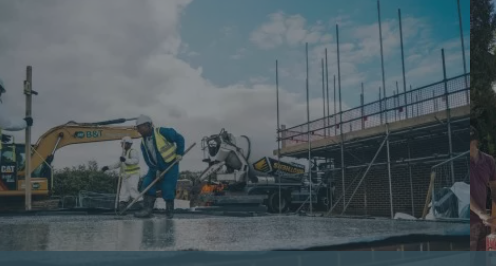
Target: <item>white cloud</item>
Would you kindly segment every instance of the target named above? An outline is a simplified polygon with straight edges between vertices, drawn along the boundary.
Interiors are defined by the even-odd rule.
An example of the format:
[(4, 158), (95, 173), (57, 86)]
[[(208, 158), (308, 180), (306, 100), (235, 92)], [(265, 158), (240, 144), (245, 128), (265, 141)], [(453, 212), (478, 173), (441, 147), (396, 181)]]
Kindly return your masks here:
[(247, 50), (245, 48), (241, 48), (237, 50), (236, 53), (230, 56), (230, 59), (237, 60), (241, 59), (241, 58), (245, 57)]
[[(201, 170), (208, 166), (201, 161), (200, 141), (203, 136), (217, 133), (222, 127), (236, 135), (244, 134), (250, 137), (254, 147), (253, 158), (270, 155), (276, 147), (276, 91), (273, 85), (267, 85), (264, 80), (252, 80), (253, 85), (234, 84), (224, 87), (217, 87), (203, 77), (201, 68), (196, 69), (178, 58), (182, 43), (178, 30), (180, 14), (190, 1), (116, 1), (58, 1), (43, 3), (34, 2), (28, 7), (16, 1), (5, 4), (0, 12), (0, 32), (10, 36), (8, 41), (0, 43), (0, 69), (9, 91), (4, 100), (15, 116), (22, 117), (24, 112), (23, 96), (19, 87), (22, 83), (25, 65), (33, 65), (33, 85), (40, 95), (33, 98), (34, 125), (33, 132), (34, 140), (50, 128), (71, 120), (89, 122), (125, 117), (134, 117), (143, 113), (152, 116), (156, 125), (175, 128), (186, 137), (187, 146), (197, 141), (197, 146), (183, 161), (181, 169)], [(103, 165), (113, 163), (121, 152), (117, 141), (95, 144), (76, 145), (63, 148), (56, 153), (54, 164), (56, 168), (80, 164), (93, 159)], [(283, 123), (292, 125), (306, 120), (306, 106), (300, 95), (289, 93), (281, 86), (280, 97)], [(310, 102), (312, 119), (321, 114), (321, 100)], [(14, 18), (4, 15), (19, 10), (19, 17)], [(16, 132), (16, 139), (23, 139), (23, 132)]]
[(199, 54), (199, 53), (192, 51), (191, 51), (186, 54), (190, 57), (198, 56)]
[(237, 28), (238, 27), (232, 26), (225, 26), (223, 27), (222, 27), (220, 31), (223, 37), (227, 37), (232, 36), (235, 32), (236, 34)]
[(323, 43), (330, 43), (332, 40), (332, 35), (328, 34), (325, 34), (321, 36), (320, 42)]
[(337, 23), (338, 24), (341, 26), (346, 26), (353, 25), (353, 21), (351, 20), (350, 16), (344, 14), (343, 15), (341, 10), (340, 14), (341, 12), (341, 14), (329, 20), (329, 24), (334, 27)]
[[(251, 33), (250, 40), (261, 49), (272, 49), (285, 44), (294, 47), (302, 44), (306, 42), (313, 44), (317, 43), (322, 40), (324, 34), (325, 28), (320, 24), (312, 26), (308, 26), (305, 18), (300, 15), (287, 15), (281, 11), (268, 15), (269, 21), (263, 24)], [(329, 38), (327, 34), (323, 40), (327, 40)]]
[(263, 83), (265, 84), (269, 82), (269, 79), (266, 77), (253, 77), (249, 79), (252, 84), (258, 84)]
[[(356, 44), (353, 49), (351, 49), (352, 54), (346, 55), (354, 57), (352, 61), (366, 63), (376, 59), (380, 54), (379, 27), (377, 23), (366, 25), (357, 25), (351, 28), (351, 34), (345, 40), (350, 42), (350, 38), (356, 40)], [(405, 45), (411, 47), (412, 42), (416, 44), (413, 46), (420, 48), (419, 46), (425, 47), (431, 40), (428, 36), (430, 29), (429, 25), (425, 21), (425, 19), (409, 17), (402, 18), (403, 40)], [(387, 60), (396, 55), (400, 49), (400, 40), (399, 23), (397, 19), (387, 19), (382, 21), (382, 41), (383, 45), (384, 59)]]

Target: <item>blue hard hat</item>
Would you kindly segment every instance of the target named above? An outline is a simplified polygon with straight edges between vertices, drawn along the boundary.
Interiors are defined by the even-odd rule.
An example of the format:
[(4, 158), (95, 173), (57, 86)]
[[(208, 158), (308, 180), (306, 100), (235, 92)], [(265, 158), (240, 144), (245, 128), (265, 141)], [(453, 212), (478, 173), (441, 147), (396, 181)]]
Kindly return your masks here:
[(4, 84), (2, 80), (0, 78), (0, 92), (6, 93), (4, 92), (6, 92)]

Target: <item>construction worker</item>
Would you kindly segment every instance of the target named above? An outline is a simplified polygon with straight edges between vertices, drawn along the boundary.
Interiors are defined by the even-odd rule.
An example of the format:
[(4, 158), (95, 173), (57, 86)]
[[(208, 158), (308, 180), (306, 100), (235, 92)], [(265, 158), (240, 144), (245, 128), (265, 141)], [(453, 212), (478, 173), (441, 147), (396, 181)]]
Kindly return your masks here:
[[(24, 129), (29, 126), (32, 126), (33, 120), (30, 116), (23, 119), (12, 119), (5, 108), (3, 108), (2, 94), (7, 93), (3, 82), (0, 78), (0, 138), (0, 155), (1, 153), (3, 143), (7, 143), (11, 140), (11, 136), (2, 134), (2, 130), (13, 131), (19, 131)], [(0, 157), (0, 165), (1, 163), (1, 155)]]
[[(143, 178), (142, 191), (147, 187), (165, 170), (176, 160), (180, 161), (184, 152), (184, 137), (175, 130), (171, 128), (159, 127), (154, 127), (151, 118), (142, 114), (136, 121), (137, 130), (142, 136), (141, 148), (144, 159), (149, 168), (148, 172)], [(143, 209), (135, 213), (135, 217), (142, 218), (150, 217), (152, 213), (156, 198), (156, 194), (157, 188), (160, 188), (164, 200), (166, 204), (166, 214), (167, 218), (173, 218), (174, 208), (174, 202), (177, 182), (179, 175), (179, 167), (177, 162), (170, 170), (163, 175), (162, 180), (144, 194), (144, 199), (142, 205)]]
[(118, 209), (121, 210), (125, 208), (130, 200), (138, 198), (139, 194), (138, 188), (138, 184), (140, 177), (139, 157), (137, 151), (131, 148), (133, 143), (132, 139), (128, 136), (121, 139), (121, 146), (123, 150), (118, 162), (112, 165), (103, 167), (102, 170), (103, 172), (120, 168), (121, 185), (119, 193), (119, 202)]

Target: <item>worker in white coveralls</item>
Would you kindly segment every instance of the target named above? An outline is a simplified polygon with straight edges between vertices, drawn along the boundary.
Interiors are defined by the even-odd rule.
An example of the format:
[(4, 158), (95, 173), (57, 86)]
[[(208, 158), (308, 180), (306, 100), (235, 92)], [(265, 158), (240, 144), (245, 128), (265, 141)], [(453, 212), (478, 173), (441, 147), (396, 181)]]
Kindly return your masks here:
[[(11, 136), (9, 135), (2, 134), (2, 130), (11, 131), (19, 131), (24, 129), (29, 126), (32, 126), (33, 120), (30, 116), (23, 119), (14, 119), (10, 116), (5, 108), (4, 109), (2, 98), (2, 94), (7, 93), (3, 82), (0, 78), (0, 139), (0, 156), (2, 149), (2, 144), (7, 143), (11, 140)], [(0, 157), (0, 166), (1, 164), (1, 155)]]
[(103, 167), (102, 171), (114, 170), (120, 168), (121, 185), (119, 193), (119, 202), (118, 209), (123, 210), (131, 199), (135, 199), (139, 197), (138, 185), (140, 177), (139, 156), (137, 151), (131, 148), (133, 142), (130, 137), (126, 136), (121, 141), (121, 145), (123, 149), (123, 153), (120, 157), (118, 162), (112, 165)]

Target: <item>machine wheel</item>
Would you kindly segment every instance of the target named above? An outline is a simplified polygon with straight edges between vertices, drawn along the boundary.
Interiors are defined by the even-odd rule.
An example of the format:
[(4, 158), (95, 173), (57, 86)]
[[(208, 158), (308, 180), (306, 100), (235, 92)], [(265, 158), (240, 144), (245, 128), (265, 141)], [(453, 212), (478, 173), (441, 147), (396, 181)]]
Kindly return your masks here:
[[(326, 189), (322, 189), (319, 191), (318, 198), (318, 208), (322, 210), (328, 211), (331, 207), (330, 204), (331, 199), (329, 198), (328, 197)], [(328, 195), (331, 197), (332, 199), (332, 195)]]
[[(272, 191), (269, 195), (267, 202), (268, 204), (268, 208), (269, 212), (274, 213), (279, 213), (279, 191)], [(289, 209), (290, 203), (289, 197), (285, 191), (281, 191), (282, 195), (281, 196), (281, 212), (285, 212)]]

